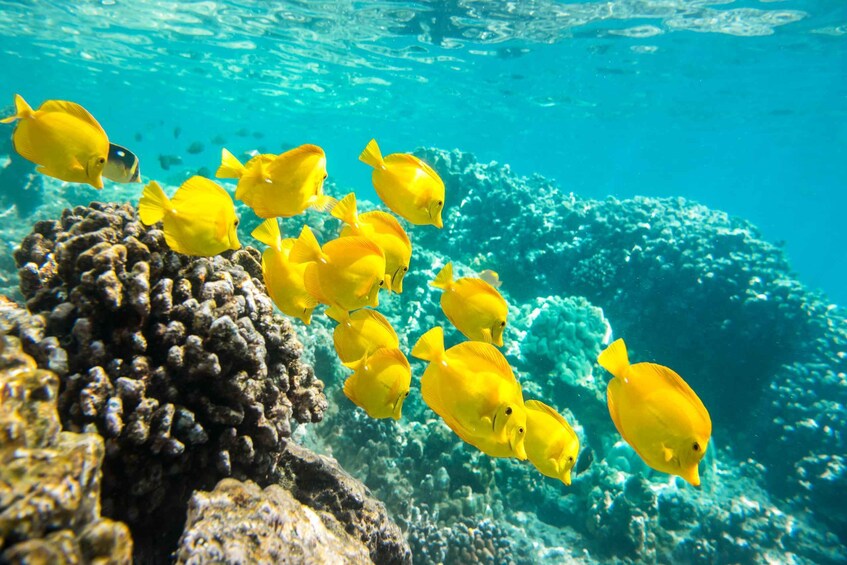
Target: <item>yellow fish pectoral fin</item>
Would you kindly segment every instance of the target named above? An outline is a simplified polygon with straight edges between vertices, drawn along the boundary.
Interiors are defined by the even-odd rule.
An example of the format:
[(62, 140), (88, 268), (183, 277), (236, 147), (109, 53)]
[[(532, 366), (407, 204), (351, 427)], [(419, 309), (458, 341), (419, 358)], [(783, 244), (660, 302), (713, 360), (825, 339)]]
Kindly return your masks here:
[(483, 328), (481, 331), (484, 343), (493, 343), (493, 338), (491, 330), (488, 328)]
[(345, 381), (343, 387), (343, 391), (345, 395), (352, 402), (358, 406), (362, 406), (358, 399), (355, 391), (354, 376), (349, 376)]
[(662, 444), (662, 449), (663, 457), (665, 462), (669, 462), (674, 458), (675, 454), (674, 450), (665, 446), (666, 445)]

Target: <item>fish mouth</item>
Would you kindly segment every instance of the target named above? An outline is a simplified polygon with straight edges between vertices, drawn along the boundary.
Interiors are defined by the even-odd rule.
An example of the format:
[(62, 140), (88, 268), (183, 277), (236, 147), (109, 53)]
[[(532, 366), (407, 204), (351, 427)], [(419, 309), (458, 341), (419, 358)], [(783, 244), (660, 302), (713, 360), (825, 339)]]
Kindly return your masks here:
[(516, 456), (520, 460), (527, 460), (527, 454), (525, 448), (524, 442), (519, 440), (515, 441), (512, 436), (509, 440), (509, 445), (512, 450)]

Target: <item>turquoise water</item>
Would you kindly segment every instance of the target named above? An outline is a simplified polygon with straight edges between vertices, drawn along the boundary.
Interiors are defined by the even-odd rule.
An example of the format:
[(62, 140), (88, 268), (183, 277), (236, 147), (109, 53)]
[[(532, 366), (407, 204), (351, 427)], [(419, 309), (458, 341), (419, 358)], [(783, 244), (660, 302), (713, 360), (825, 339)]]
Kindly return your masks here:
[[(340, 394), (344, 372), (332, 358), (329, 323), (321, 315), (309, 329), (297, 325), (332, 405), (323, 424), (298, 429), (298, 439), (334, 455), (381, 498), (407, 534), (418, 561), (463, 563), (473, 554), (452, 549), (480, 532), (509, 546), (491, 558), (528, 562), (744, 562), (836, 562), (846, 554), (844, 341), (794, 327), (805, 317), (843, 337), (844, 316), (828, 317), (827, 303), (847, 304), (847, 223), (847, 3), (840, 1), (705, 1), (663, 0), (562, 3), (479, 1), (398, 2), (122, 1), (33, 2), (0, 0), (0, 107), (20, 92), (32, 105), (54, 98), (77, 101), (99, 119), (113, 142), (129, 146), (141, 159), (142, 176), (175, 187), (191, 173), (215, 171), (222, 146), (237, 154), (252, 150), (276, 153), (302, 143), (316, 143), (328, 153), (329, 193), (377, 201), (368, 169), (356, 157), (373, 136), (386, 153), (432, 147), (472, 154), (482, 165), (479, 184), (451, 167), (443, 153), (425, 153), (448, 182), (447, 210), (456, 209), (468, 191), (494, 191), (509, 204), (470, 205), (439, 233), (429, 227), (409, 229), (423, 254), (407, 279), (405, 292), (381, 303), (399, 331), (405, 352), (431, 323), (445, 323), (427, 283), (439, 259), (502, 272), (514, 332), (505, 351), (530, 397), (544, 396), (575, 418), (585, 451), (596, 459), (570, 490), (511, 462), (484, 458), (437, 425), (419, 397), (411, 396), (402, 423), (370, 421)], [(826, 296), (779, 294), (779, 276), (740, 315), (734, 304), (693, 300), (689, 288), (679, 288), (623, 277), (598, 290), (565, 268), (547, 273), (543, 262), (526, 274), (498, 253), (494, 238), (528, 243), (517, 251), (531, 255), (527, 233), (497, 231), (537, 212), (524, 198), (507, 199), (511, 189), (553, 212), (561, 201), (570, 213), (575, 201), (623, 223), (606, 197), (681, 197), (753, 222), (762, 232), (749, 237), (781, 246), (799, 283)], [(567, 381), (589, 371), (608, 324), (629, 330), (637, 359), (669, 363), (687, 376), (711, 410), (716, 427), (699, 492), (650, 471), (620, 441), (607, 417), (602, 387)], [(684, 211), (652, 208), (656, 225), (685, 216), (695, 229), (700, 218), (715, 222), (714, 241), (741, 226), (687, 207)], [(106, 197), (137, 203), (140, 185), (112, 186), (100, 194), (87, 187), (70, 188), (75, 203)], [(602, 272), (604, 232), (590, 232), (598, 238), (584, 270)], [(623, 305), (613, 299), (635, 287), (652, 302)], [(730, 255), (740, 265), (773, 251), (758, 247)], [(424, 365), (413, 360), (414, 390)], [(767, 273), (723, 270), (736, 278)], [(685, 521), (686, 511), (703, 519), (696, 527)], [(5, 278), (14, 278), (14, 268), (2, 262)], [(538, 174), (554, 183), (518, 179)], [(673, 264), (673, 248), (659, 256)]]
[[(376, 136), (384, 147), (406, 151), (418, 146), (455, 147), (510, 166), (521, 175), (537, 173), (556, 179), (565, 190), (587, 196), (680, 195), (752, 220), (774, 241), (785, 241), (792, 264), (806, 282), (844, 304), (845, 224), (838, 219), (845, 204), (847, 8), (841, 1), (721, 2), (679, 0), (667, 2), (305, 2), (0, 2), (3, 68), (0, 85), (10, 104), (13, 91), (32, 99), (67, 98), (83, 104), (102, 120), (113, 139), (134, 145), (150, 178), (159, 177), (158, 154), (182, 155), (186, 167), (215, 167), (218, 147), (209, 141), (220, 133), (233, 151), (266, 147), (272, 151), (310, 140), (327, 150), (331, 180), (368, 192), (368, 170), (355, 159), (367, 140)], [(206, 144), (204, 153), (189, 156), (184, 152), (195, 139)], [(250, 133), (244, 139), (234, 134), (243, 128)]]

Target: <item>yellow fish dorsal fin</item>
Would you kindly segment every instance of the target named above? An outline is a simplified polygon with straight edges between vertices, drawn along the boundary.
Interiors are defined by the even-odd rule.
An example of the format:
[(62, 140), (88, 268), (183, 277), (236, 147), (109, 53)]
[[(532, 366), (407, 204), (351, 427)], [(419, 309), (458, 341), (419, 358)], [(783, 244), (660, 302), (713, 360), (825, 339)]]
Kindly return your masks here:
[(197, 175), (190, 178), (183, 183), (176, 192), (171, 200), (175, 208), (179, 208), (180, 204), (198, 199), (203, 199), (204, 203), (210, 203), (214, 206), (225, 206), (228, 204), (234, 208), (231, 197), (222, 187), (210, 179)]
[(350, 254), (354, 254), (355, 256), (376, 255), (384, 257), (384, 253), (380, 247), (371, 240), (367, 238), (359, 236), (351, 236), (349, 237), (344, 237), (333, 240), (333, 250), (339, 253)]
[(618, 339), (611, 344), (603, 351), (599, 355), (597, 360), (599, 364), (614, 376), (623, 379), (626, 371), (630, 365), (627, 350), (623, 339)]
[(304, 160), (310, 158), (325, 159), (325, 153), (321, 147), (311, 144), (304, 144), (285, 152), (275, 157), (267, 166), (266, 172), (273, 177), (290, 175)]
[(384, 226), (411, 248), (411, 242), (407, 233), (396, 218), (392, 215), (383, 211), (377, 210), (364, 213), (359, 216), (360, 221)]
[(500, 352), (496, 347), (488, 343), (468, 341), (459, 344), (450, 350), (455, 350), (459, 353), (471, 356), (487, 364), (504, 380), (510, 383), (515, 383), (517, 382), (512, 369), (505, 357)]
[(391, 359), (402, 365), (406, 370), (411, 368), (409, 361), (403, 353), (399, 348), (380, 348), (375, 351), (374, 355), (378, 354)]
[(14, 115), (3, 118), (0, 123), (10, 123), (16, 120), (29, 118), (33, 115), (33, 110), (29, 104), (25, 101), (21, 95), (15, 94), (14, 102), (15, 104), (15, 113)]
[(364, 308), (354, 313), (352, 317), (359, 319), (369, 319), (375, 322), (381, 326), (392, 335), (395, 340), (398, 340), (396, 332), (386, 317), (377, 311), (368, 308)]
[(139, 216), (143, 224), (148, 225), (152, 225), (162, 220), (167, 212), (172, 209), (172, 204), (162, 188), (156, 181), (151, 181), (144, 189), (138, 205), (138, 210)]
[(444, 355), (444, 337), (443, 330), (439, 325), (431, 329), (421, 336), (412, 349), (411, 355), (416, 358), (431, 362), (438, 359)]
[(570, 425), (561, 414), (547, 404), (537, 400), (527, 400), (524, 406), (528, 409), (547, 414), (553, 418), (566, 429), (572, 429)]
[(385, 169), (385, 164), (380, 149), (375, 139), (372, 138), (360, 155), (359, 160), (372, 167), (375, 169)]
[(355, 193), (351, 192), (334, 205), (331, 211), (332, 216), (353, 227), (358, 229), (358, 214)]
[(314, 234), (308, 225), (304, 225), (299, 236), (293, 245), (290, 252), (289, 257), (290, 262), (295, 263), (301, 263), (322, 260), (325, 256)]
[[(221, 164), (215, 174), (216, 178), (235, 179), (240, 179), (246, 170), (244, 165), (229, 151), (225, 148), (222, 148)], [(240, 198), (239, 193), (235, 197)]]
[(499, 299), (505, 301), (497, 289), (483, 279), (470, 277), (465, 277), (456, 282), (457, 290), (460, 285), (462, 293), (481, 294), (485, 294)]
[(278, 250), (282, 250), (282, 239), (277, 218), (269, 218), (260, 224), (251, 234), (255, 239), (265, 244)]
[(430, 285), (436, 288), (447, 289), (453, 284), (453, 275), (452, 262), (448, 262), (439, 272), (434, 280), (430, 282)]
[(684, 380), (681, 376), (671, 369), (662, 365), (644, 362), (633, 365), (631, 373), (632, 378), (652, 378), (671, 387), (687, 398), (698, 414), (709, 426), (709, 432), (711, 432), (711, 422), (709, 414), (701, 400), (693, 390)]
[(95, 118), (84, 108), (80, 105), (73, 102), (60, 100), (48, 100), (41, 105), (38, 111), (53, 112), (62, 112), (75, 117), (87, 123), (106, 136), (106, 132)]

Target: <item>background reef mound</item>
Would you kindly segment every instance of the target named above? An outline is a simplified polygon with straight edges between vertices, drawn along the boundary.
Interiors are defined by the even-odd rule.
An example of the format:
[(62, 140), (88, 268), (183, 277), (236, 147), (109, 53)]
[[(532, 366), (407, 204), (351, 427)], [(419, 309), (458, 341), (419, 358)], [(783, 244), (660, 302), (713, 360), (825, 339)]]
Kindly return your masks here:
[[(262, 285), (258, 251), (247, 249), (214, 258), (191, 258), (169, 251), (160, 230), (142, 226), (130, 205), (94, 204), (65, 211), (60, 221), (39, 221), (15, 253), (22, 291), (30, 314), (9, 309), (3, 317), (6, 331), (19, 335), (27, 352), (64, 379), (58, 407), (65, 430), (95, 429), (105, 439), (106, 459), (103, 468), (103, 513), (129, 522), (140, 547), (169, 547), (181, 530), (186, 500), (196, 488), (210, 489), (223, 477), (250, 479), (264, 485), (278, 478), (277, 464), (291, 430), (290, 420), (312, 422), (320, 420), (326, 407), (323, 386), (310, 367), (300, 361), (301, 346), (286, 320), (276, 315)], [(165, 543), (145, 543), (143, 537), (175, 537)]]
[[(845, 472), (840, 462), (845, 432), (844, 325), (842, 312), (796, 281), (781, 249), (763, 240), (757, 229), (747, 222), (682, 199), (591, 200), (564, 193), (542, 177), (518, 178), (505, 166), (478, 163), (471, 154), (428, 149), (416, 153), (433, 164), (448, 185), (444, 230), (412, 228), (414, 254), (402, 295), (381, 295), (379, 310), (391, 320), (406, 352), (421, 334), (436, 324), (445, 327), (447, 346), (463, 341), (440, 312), (438, 291), (427, 284), (447, 261), (453, 261), (457, 277), (490, 269), (498, 271), (511, 312), (503, 351), (523, 385), (525, 398), (541, 398), (562, 411), (574, 425), (582, 444), (582, 470), (570, 488), (540, 475), (527, 464), (485, 457), (456, 438), (413, 393), (406, 401), (401, 422), (370, 420), (345, 399), (340, 386), (350, 373), (338, 364), (331, 343), (332, 323), (316, 315), (310, 328), (297, 327), (309, 358), (326, 382), (330, 408), (324, 421), (308, 431), (349, 470), (375, 491), (407, 532), (417, 560), (424, 562), (468, 561), (529, 563), (552, 559), (591, 563), (604, 559), (752, 563), (765, 559), (838, 563), (847, 558), (843, 532)], [(705, 486), (698, 490), (647, 468), (621, 440), (609, 419), (605, 401), (606, 374), (595, 362), (596, 356), (613, 335), (626, 338), (633, 360), (659, 362), (675, 368), (692, 384), (711, 411), (715, 432), (707, 459), (701, 467)], [(337, 235), (337, 221), (316, 214), (308, 220), (323, 242)], [(412, 359), (414, 391), (425, 366)]]

